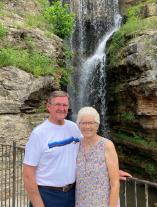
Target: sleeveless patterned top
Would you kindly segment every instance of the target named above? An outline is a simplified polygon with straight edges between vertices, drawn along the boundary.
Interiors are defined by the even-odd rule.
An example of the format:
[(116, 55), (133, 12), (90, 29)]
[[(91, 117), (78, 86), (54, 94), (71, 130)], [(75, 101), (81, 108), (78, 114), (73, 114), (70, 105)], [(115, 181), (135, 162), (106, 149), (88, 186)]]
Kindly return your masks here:
[(107, 168), (105, 160), (105, 152), (104, 154), (105, 147), (105, 143), (108, 139), (101, 137), (101, 138), (85, 155), (84, 150), (82, 144), (80, 144), (80, 148), (77, 159), (77, 166), (76, 187), (76, 202), (75, 207), (108, 207), (109, 205), (109, 198), (110, 188), (109, 177)]

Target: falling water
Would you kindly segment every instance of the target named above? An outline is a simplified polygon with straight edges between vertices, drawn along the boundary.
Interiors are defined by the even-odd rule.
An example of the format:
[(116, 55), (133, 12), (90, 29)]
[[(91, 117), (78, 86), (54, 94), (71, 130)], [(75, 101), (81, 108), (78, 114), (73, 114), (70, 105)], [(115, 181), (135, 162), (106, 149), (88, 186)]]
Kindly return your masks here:
[[(105, 100), (106, 92), (105, 88), (106, 82), (106, 74), (105, 70), (106, 58), (105, 50), (106, 44), (109, 39), (115, 31), (119, 28), (121, 20), (121, 16), (117, 13), (115, 16), (115, 25), (110, 31), (105, 34), (97, 48), (93, 56), (89, 57), (82, 65), (81, 72), (80, 81), (80, 85), (79, 106), (80, 109), (83, 106), (93, 105), (94, 107), (99, 108), (99, 112), (101, 116), (101, 122), (105, 123), (106, 105), (106, 98)], [(104, 132), (105, 128), (105, 124), (102, 124), (101, 131)], [(95, 79), (93, 79), (97, 76), (98, 76), (96, 80), (98, 84), (94, 83)]]
[(121, 18), (118, 11), (118, 4), (117, 0), (99, 0), (95, 1), (79, 0), (78, 11), (77, 17), (78, 16), (77, 22), (76, 29), (73, 36), (72, 46), (74, 53), (74, 59), (73, 64), (75, 69), (73, 79), (73, 90), (70, 90), (70, 94), (72, 97), (72, 107), (74, 116), (82, 106), (92, 105), (92, 106), (96, 107), (100, 114), (102, 124), (101, 128), (102, 134), (105, 130), (105, 115), (106, 111), (105, 96), (106, 92), (105, 87), (105, 77), (106, 79), (105, 66), (106, 58), (105, 51), (106, 43), (112, 35), (119, 27)]

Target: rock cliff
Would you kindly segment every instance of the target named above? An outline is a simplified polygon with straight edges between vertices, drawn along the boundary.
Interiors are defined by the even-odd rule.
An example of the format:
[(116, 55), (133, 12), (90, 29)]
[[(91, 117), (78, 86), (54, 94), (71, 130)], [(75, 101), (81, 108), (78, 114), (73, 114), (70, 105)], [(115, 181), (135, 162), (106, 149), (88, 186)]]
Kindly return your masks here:
[[(44, 109), (45, 102), (44, 101), (49, 93), (53, 90), (59, 88), (60, 73), (53, 73), (53, 75), (40, 76), (31, 74), (28, 69), (32, 70), (31, 65), (36, 64), (35, 62), (48, 60), (52, 65), (54, 62), (54, 69), (64, 65), (63, 43), (61, 39), (48, 31), (49, 24), (42, 20), (42, 4), (37, 0), (2, 0), (0, 3), (0, 77), (0, 106), (1, 104), (0, 113), (0, 143), (12, 144), (12, 141), (16, 141), (18, 145), (22, 146), (25, 144), (32, 127), (43, 120), (48, 115)], [(27, 61), (23, 62), (23, 56), (27, 57)], [(36, 70), (40, 70), (39, 69), (36, 65)], [(46, 71), (46, 68), (42, 69)], [(30, 58), (34, 57), (34, 59)], [(48, 0), (47, 5), (48, 7)]]
[[(149, 176), (150, 179), (157, 180), (157, 155), (156, 157), (157, 151), (157, 27), (150, 27), (151, 22), (157, 22), (157, 3), (146, 3), (141, 7), (140, 11), (141, 25), (144, 20), (146, 25), (149, 21), (149, 29), (148, 27), (132, 34), (125, 34), (124, 39), (124, 45), (116, 53), (117, 61), (114, 65), (112, 62), (112, 58), (110, 53), (110, 49), (108, 49), (107, 86), (108, 92), (107, 96), (108, 106), (108, 118), (112, 137), (117, 144), (120, 157), (121, 164), (124, 167), (129, 168), (132, 172)], [(108, 48), (112, 45), (112, 38)]]

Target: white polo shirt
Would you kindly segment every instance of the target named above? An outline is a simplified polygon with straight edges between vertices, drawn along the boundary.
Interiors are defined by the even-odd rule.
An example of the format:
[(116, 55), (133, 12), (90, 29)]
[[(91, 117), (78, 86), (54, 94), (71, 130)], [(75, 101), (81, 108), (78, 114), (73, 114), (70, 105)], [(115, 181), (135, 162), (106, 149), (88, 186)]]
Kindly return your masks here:
[(59, 187), (67, 185), (75, 182), (76, 170), (76, 160), (79, 148), (79, 144), (78, 140), (82, 137), (80, 130), (74, 122), (65, 119), (65, 125), (56, 125), (52, 123), (48, 120), (45, 121), (34, 129), (26, 145), (25, 151), (24, 164), (37, 167), (36, 174), (36, 181), (38, 185), (53, 186)]

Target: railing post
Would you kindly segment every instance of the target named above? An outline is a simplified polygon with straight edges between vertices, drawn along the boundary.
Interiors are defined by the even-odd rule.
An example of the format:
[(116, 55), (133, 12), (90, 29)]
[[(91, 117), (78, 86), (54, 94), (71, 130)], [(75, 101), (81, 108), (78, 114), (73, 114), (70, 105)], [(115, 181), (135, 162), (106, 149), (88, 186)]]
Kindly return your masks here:
[(12, 194), (12, 207), (15, 207), (15, 201), (16, 195), (15, 197), (16, 193), (16, 142), (13, 142), (13, 179)]
[(149, 185), (145, 184), (145, 197), (146, 203), (146, 207), (149, 207), (148, 202), (148, 186)]
[(134, 189), (135, 201), (135, 207), (137, 207), (137, 185), (135, 180), (134, 185)]
[(125, 207), (127, 207), (127, 182), (125, 180), (125, 186), (124, 184), (125, 188), (125, 193), (124, 191), (125, 199)]

